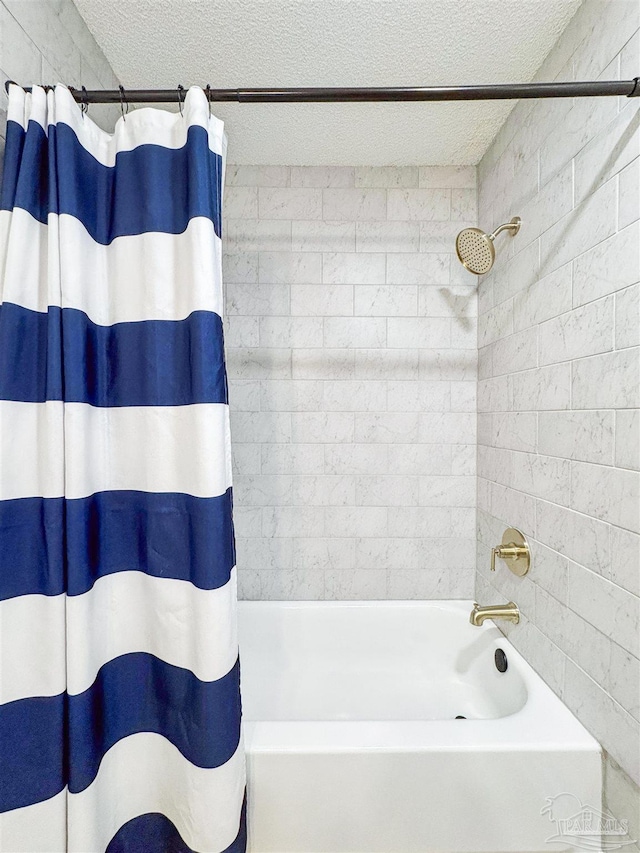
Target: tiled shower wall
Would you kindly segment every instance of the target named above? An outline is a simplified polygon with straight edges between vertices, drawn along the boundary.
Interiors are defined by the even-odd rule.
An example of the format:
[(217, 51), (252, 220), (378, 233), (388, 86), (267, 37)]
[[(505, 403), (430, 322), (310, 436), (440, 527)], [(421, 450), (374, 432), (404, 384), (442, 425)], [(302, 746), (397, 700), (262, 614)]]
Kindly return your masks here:
[(342, 168), (229, 166), (225, 194), (225, 247), (226, 333), (235, 471), (234, 488), (240, 596), (255, 599), (455, 598), (472, 596), (475, 554), (476, 364), (476, 287), (452, 255), (456, 231), (476, 220), (476, 171), (474, 167)]
[[(639, 309), (640, 100), (608, 99), (520, 102), (479, 166), (479, 222), (488, 229), (518, 213), (524, 222), (517, 238), (499, 238), (499, 262), (479, 287), (478, 599), (486, 604), (514, 598), (523, 612), (523, 621), (506, 633), (607, 750), (605, 804), (631, 823), (632, 838), (640, 839), (640, 680), (640, 541), (639, 464), (640, 442)], [(586, 0), (539, 72), (542, 80), (630, 79), (640, 73), (639, 9), (637, 2)], [(518, 580), (502, 564), (494, 576), (489, 573), (489, 547), (499, 543), (505, 526), (521, 527), (533, 545), (532, 575)]]
[[(37, 83), (53, 84), (60, 81), (76, 88), (84, 84), (88, 89), (117, 88), (118, 82), (110, 66), (71, 0), (0, 0), (0, 158), (4, 143), (7, 98), (4, 87), (5, 79), (11, 79), (22, 85)], [(107, 129), (112, 129), (120, 108), (94, 104), (91, 108), (91, 118)]]

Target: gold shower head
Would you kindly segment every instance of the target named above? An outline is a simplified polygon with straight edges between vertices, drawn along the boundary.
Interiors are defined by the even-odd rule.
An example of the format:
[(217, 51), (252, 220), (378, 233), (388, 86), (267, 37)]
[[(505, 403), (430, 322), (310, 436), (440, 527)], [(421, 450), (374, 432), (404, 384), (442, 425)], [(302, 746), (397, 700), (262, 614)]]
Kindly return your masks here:
[(504, 230), (509, 230), (513, 236), (518, 233), (521, 223), (521, 218), (516, 216), (508, 223), (501, 225), (491, 234), (487, 234), (480, 229), (473, 227), (465, 228), (456, 237), (456, 249), (459, 260), (467, 270), (477, 275), (481, 275), (489, 272), (495, 262), (495, 250), (494, 241), (496, 236)]

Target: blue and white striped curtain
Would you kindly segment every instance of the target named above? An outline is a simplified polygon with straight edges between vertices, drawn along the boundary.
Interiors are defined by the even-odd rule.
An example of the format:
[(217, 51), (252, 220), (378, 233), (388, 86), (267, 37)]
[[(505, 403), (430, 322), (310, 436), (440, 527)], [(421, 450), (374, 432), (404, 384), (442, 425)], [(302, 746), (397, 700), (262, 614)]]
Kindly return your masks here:
[(0, 216), (0, 846), (2, 853), (189, 853), (244, 851), (244, 759), (241, 736), (229, 426), (222, 329), (221, 212), (224, 142), (222, 122), (210, 116), (206, 95), (198, 88), (187, 92), (183, 115), (141, 108), (120, 120), (111, 136), (83, 115), (65, 86), (28, 93), (11, 86)]

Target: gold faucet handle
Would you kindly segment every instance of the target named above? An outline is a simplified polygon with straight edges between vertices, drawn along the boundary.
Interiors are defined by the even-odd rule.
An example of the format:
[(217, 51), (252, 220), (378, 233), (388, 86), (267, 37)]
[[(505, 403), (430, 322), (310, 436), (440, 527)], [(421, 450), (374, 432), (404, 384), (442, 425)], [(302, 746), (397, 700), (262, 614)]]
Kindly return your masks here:
[(502, 544), (491, 549), (491, 559), (490, 568), (492, 572), (495, 572), (496, 562), (496, 557), (510, 562), (509, 567), (514, 574), (522, 576), (528, 572), (530, 567), (530, 550), (526, 539), (520, 531), (514, 528), (509, 528), (504, 532)]

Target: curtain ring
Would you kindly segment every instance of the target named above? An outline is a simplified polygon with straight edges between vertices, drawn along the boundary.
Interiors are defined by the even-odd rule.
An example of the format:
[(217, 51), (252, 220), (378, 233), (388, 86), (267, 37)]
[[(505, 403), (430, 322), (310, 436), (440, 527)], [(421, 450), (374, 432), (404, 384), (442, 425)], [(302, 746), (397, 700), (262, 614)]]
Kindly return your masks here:
[(87, 97), (87, 89), (83, 84), (82, 89), (82, 98), (81, 111), (83, 119), (86, 114), (87, 114), (89, 109), (89, 105)]
[(180, 113), (181, 117), (185, 114), (183, 112), (184, 96), (184, 88), (182, 85), (178, 85), (177, 89), (178, 93), (178, 101)]
[(206, 91), (208, 103), (209, 112), (209, 116), (211, 116), (211, 89), (210, 84), (206, 84)]
[[(119, 85), (120, 94), (120, 98), (121, 112), (123, 120), (126, 121), (126, 115), (129, 110), (129, 106), (128, 102), (126, 98), (124, 87), (121, 85)], [(126, 105), (126, 110), (124, 109)]]

